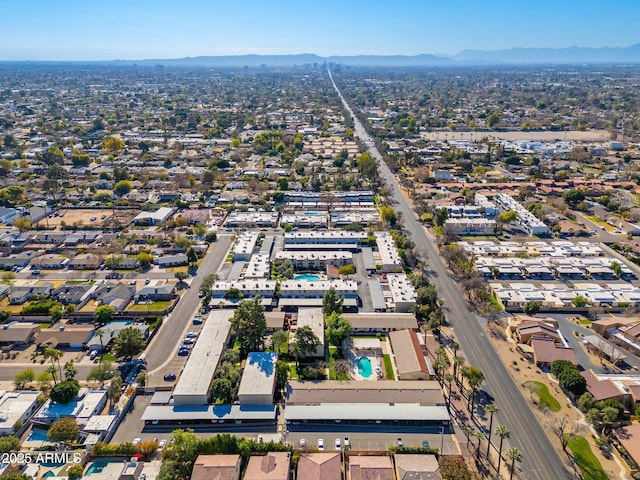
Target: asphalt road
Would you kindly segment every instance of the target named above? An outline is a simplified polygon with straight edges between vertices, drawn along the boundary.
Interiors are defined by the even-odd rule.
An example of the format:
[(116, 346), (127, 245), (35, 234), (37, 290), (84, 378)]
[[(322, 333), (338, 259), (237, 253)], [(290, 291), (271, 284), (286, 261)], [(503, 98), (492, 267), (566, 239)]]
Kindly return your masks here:
[(439, 294), (444, 303), (448, 321), (454, 326), (456, 337), (467, 359), (467, 365), (473, 365), (482, 370), (486, 380), (482, 388), (493, 398), (500, 411), (494, 420), (494, 425), (505, 424), (510, 430), (511, 436), (507, 443), (509, 447), (516, 447), (522, 452), (523, 460), (521, 467), (526, 477), (550, 479), (573, 478), (559, 454), (550, 442), (515, 382), (499, 358), (491, 343), (483, 333), (483, 320), (469, 310), (465, 299), (458, 286), (448, 273), (428, 232), (418, 221), (408, 202), (402, 194), (397, 180), (385, 163), (368, 135), (337, 87), (329, 71), (330, 78), (345, 107), (353, 117), (355, 131), (368, 147), (371, 154), (378, 162), (380, 175), (385, 182), (395, 202), (394, 208), (401, 213), (404, 227), (415, 244), (414, 250), (419, 257), (428, 263), (430, 280), (437, 286)]
[(147, 349), (146, 356), (148, 367), (148, 385), (164, 384), (162, 378), (165, 373), (171, 371), (178, 373), (175, 367), (179, 364), (183, 365), (187, 357), (177, 357), (176, 349), (187, 330), (198, 330), (191, 323), (192, 318), (200, 306), (199, 290), (203, 279), (207, 275), (216, 273), (224, 261), (233, 240), (232, 235), (219, 235), (217, 241), (210, 249), (198, 269), (196, 276), (192, 278), (189, 289), (184, 292), (178, 304), (171, 314), (164, 320), (163, 324)]

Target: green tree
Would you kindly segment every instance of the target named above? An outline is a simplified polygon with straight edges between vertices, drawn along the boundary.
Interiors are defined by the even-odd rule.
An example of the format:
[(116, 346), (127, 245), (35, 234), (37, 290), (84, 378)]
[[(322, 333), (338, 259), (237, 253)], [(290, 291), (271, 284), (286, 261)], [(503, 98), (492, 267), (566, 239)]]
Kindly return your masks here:
[(272, 342), (272, 348), (278, 353), (280, 353), (282, 346), (288, 339), (288, 333), (283, 330), (278, 330), (273, 333), (271, 338)]
[(618, 262), (614, 260), (613, 262), (612, 260), (610, 267), (616, 277), (621, 277), (622, 271), (622, 265)]
[(144, 251), (139, 253), (136, 257), (136, 258), (140, 264), (141, 269), (147, 269), (153, 262), (153, 256), (148, 252)]
[(115, 313), (115, 309), (113, 306), (104, 304), (106, 305), (101, 305), (96, 308), (95, 315), (95, 320), (97, 324), (103, 325), (110, 322), (112, 320)]
[(572, 304), (577, 308), (584, 308), (588, 306), (589, 302), (587, 298), (581, 295), (577, 295), (572, 301)]
[(14, 384), (17, 390), (21, 390), (25, 388), (30, 383), (34, 381), (35, 377), (35, 373), (33, 369), (27, 368), (15, 375), (14, 380)]
[(105, 362), (91, 368), (87, 376), (87, 380), (90, 381), (94, 380), (99, 382), (103, 385), (109, 379), (113, 378), (114, 374), (114, 370), (112, 364), (109, 362)]
[(516, 448), (511, 448), (507, 450), (506, 455), (511, 461), (510, 472), (510, 480), (514, 479), (513, 478), (515, 467), (516, 462), (521, 462), (523, 457), (521, 452)]
[(141, 331), (134, 327), (128, 327), (121, 330), (116, 337), (114, 343), (114, 351), (117, 357), (122, 358), (131, 358), (144, 350), (146, 344), (146, 340)]
[(500, 466), (502, 458), (502, 452), (504, 440), (510, 438), (510, 431), (507, 426), (499, 425), (496, 429), (496, 434), (500, 438), (499, 449), (498, 462), (497, 469), (498, 473), (500, 470)]
[(366, 179), (370, 181), (376, 181), (378, 178), (377, 162), (367, 151), (358, 156), (356, 160), (358, 169), (361, 175)]
[(114, 186), (113, 190), (114, 194), (118, 197), (121, 197), (131, 192), (133, 188), (133, 187), (132, 183), (128, 180), (122, 180), (117, 182)]
[(187, 272), (179, 271), (174, 274), (175, 278), (180, 282), (178, 283), (183, 283), (189, 276), (189, 274)]
[(500, 214), (498, 217), (501, 222), (505, 224), (511, 223), (515, 221), (517, 218), (517, 212), (514, 210), (510, 210)]
[(110, 136), (106, 136), (103, 140), (103, 146), (107, 152), (113, 152), (124, 149), (125, 145), (124, 141), (118, 137)]
[[(192, 430), (174, 430), (171, 436), (171, 440), (167, 445), (163, 453), (164, 460), (157, 480), (184, 479), (190, 479), (194, 463), (199, 453), (198, 449), (199, 443), (198, 439)], [(171, 476), (165, 475), (167, 471), (171, 472)], [(235, 451), (230, 451), (227, 453), (235, 453)]]
[(335, 311), (325, 317), (325, 336), (330, 344), (336, 346), (341, 347), (342, 341), (350, 335), (352, 331), (352, 325), (348, 320)]
[(74, 362), (70, 360), (65, 363), (64, 368), (64, 372), (65, 380), (74, 380), (78, 372), (73, 363)]
[(20, 439), (16, 437), (12, 436), (0, 436), (0, 453), (7, 453), (12, 452), (19, 451), (21, 446), (20, 443)]
[(74, 418), (66, 417), (52, 423), (47, 432), (48, 439), (54, 442), (63, 442), (68, 445), (72, 443), (77, 439), (80, 432), (80, 427)]
[(495, 414), (499, 412), (499, 408), (494, 404), (492, 403), (488, 405), (487, 404), (486, 410), (490, 415), (490, 422), (488, 430), (488, 441), (487, 454), (487, 458), (489, 458), (490, 448), (491, 445), (492, 427), (494, 416)]
[(310, 355), (315, 351), (317, 346), (320, 345), (320, 340), (316, 334), (315, 334), (310, 326), (306, 325), (296, 329), (293, 345), (295, 350), (302, 359)]
[(189, 264), (196, 264), (198, 260), (198, 257), (196, 252), (192, 245), (186, 250), (186, 252), (187, 260)]
[(45, 359), (49, 359), (51, 361), (54, 384), (58, 383), (57, 382), (55, 374), (56, 371), (54, 362), (57, 362), (60, 375), (58, 378), (61, 380), (62, 378), (62, 372), (59, 361), (62, 356), (62, 352), (61, 351), (51, 347), (46, 347), (43, 353)]
[(216, 403), (224, 403), (228, 404), (232, 402), (235, 390), (234, 386), (230, 379), (226, 378), (217, 378), (212, 382), (211, 391), (211, 397), (216, 400)]
[(83, 466), (78, 464), (74, 464), (68, 468), (67, 472), (66, 472), (69, 480), (78, 480), (82, 478), (83, 476), (84, 470)]
[(433, 221), (434, 225), (438, 227), (443, 227), (448, 217), (448, 211), (447, 209), (443, 207), (444, 208), (437, 209), (434, 214)]
[(231, 322), (241, 347), (241, 352), (244, 354), (254, 351), (259, 351), (262, 345), (263, 338), (267, 329), (267, 325), (263, 307), (260, 296), (256, 296), (251, 300), (245, 300), (239, 303)]
[(75, 399), (80, 389), (80, 386), (77, 380), (63, 380), (53, 387), (50, 393), (50, 397), (54, 402), (62, 404), (66, 404), (70, 402)]
[(45, 164), (50, 166), (56, 164), (63, 164), (64, 160), (64, 153), (56, 146), (54, 145), (49, 147), (43, 152), (38, 155), (39, 159)]
[(120, 254), (112, 254), (107, 257), (104, 262), (106, 267), (114, 272), (120, 267), (124, 259), (124, 255)]
[(440, 456), (438, 460), (439, 470), (443, 480), (471, 480), (472, 478), (471, 474), (464, 459), (462, 457), (446, 456)]
[(112, 378), (107, 391), (107, 397), (112, 404), (113, 405), (119, 401), (122, 391), (123, 382), (121, 377), (118, 373)]
[(563, 199), (567, 205), (571, 206), (575, 206), (580, 203), (584, 201), (586, 197), (584, 189), (572, 189), (574, 190), (569, 190), (563, 193)]
[(341, 295), (337, 293), (336, 289), (332, 286), (329, 290), (326, 291), (323, 297), (322, 307), (324, 316), (328, 316), (332, 313), (336, 313), (341, 314), (343, 310), (344, 299)]
[(540, 310), (541, 306), (539, 302), (535, 301), (529, 301), (525, 303), (523, 307), (523, 311), (525, 315), (533, 316), (537, 314)]
[(385, 222), (392, 226), (392, 227), (396, 225), (397, 217), (396, 213), (392, 207), (387, 205), (380, 206), (380, 219)]

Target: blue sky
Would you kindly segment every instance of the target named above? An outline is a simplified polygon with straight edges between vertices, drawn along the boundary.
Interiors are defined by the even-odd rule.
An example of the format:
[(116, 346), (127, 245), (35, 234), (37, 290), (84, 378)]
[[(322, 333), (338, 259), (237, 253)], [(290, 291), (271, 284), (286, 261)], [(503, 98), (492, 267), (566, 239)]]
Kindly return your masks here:
[(314, 53), (321, 55), (390, 54), (454, 54), (465, 49), (491, 50), (515, 47), (628, 46), (640, 42), (637, 23), (640, 18), (640, 0), (408, 0), (404, 1), (324, 0), (317, 1), (239, 0), (235, 2), (207, 0), (0, 0), (0, 60), (91, 60), (169, 58), (205, 55)]

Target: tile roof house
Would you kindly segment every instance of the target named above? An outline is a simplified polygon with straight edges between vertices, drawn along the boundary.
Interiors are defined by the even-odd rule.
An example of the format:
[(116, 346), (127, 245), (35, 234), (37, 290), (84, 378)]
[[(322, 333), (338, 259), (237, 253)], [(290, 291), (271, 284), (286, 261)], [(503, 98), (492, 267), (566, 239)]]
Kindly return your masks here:
[(241, 456), (236, 454), (234, 455), (199, 455), (195, 462), (191, 476), (191, 480), (239, 480), (241, 471)]
[(297, 480), (342, 480), (342, 474), (341, 454), (339, 452), (331, 453), (305, 453), (300, 456), (297, 468)]
[(569, 347), (563, 347), (555, 343), (554, 339), (541, 337), (532, 337), (530, 342), (533, 354), (534, 363), (539, 366), (550, 366), (553, 361), (558, 360), (567, 360), (577, 367), (578, 363), (574, 349)]
[(612, 380), (606, 379), (602, 380), (596, 377), (596, 375), (591, 370), (587, 370), (580, 373), (587, 380), (587, 391), (592, 394), (595, 400), (598, 401), (613, 399), (625, 404), (625, 393), (618, 388)]
[(114, 307), (117, 312), (124, 310), (133, 297), (135, 291), (134, 287), (119, 283), (107, 282), (99, 287), (93, 292), (92, 297), (97, 301), (104, 305), (110, 305)]
[(397, 480), (442, 480), (439, 470), (439, 465), (435, 455), (415, 454), (395, 454), (394, 459), (396, 470)]
[(390, 456), (377, 455), (373, 456), (349, 456), (349, 480), (395, 480), (395, 475)]
[(84, 300), (85, 296), (91, 289), (93, 285), (85, 284), (79, 284), (75, 285), (65, 284), (55, 289), (51, 293), (51, 298), (65, 305), (70, 304), (79, 305)]
[(25, 322), (12, 322), (3, 324), (0, 330), (0, 346), (19, 345), (29, 344), (33, 342), (40, 331), (40, 327), (36, 324)]
[(289, 480), (290, 456), (290, 452), (270, 452), (263, 456), (251, 456), (248, 463), (244, 476), (244, 480)]
[(96, 255), (89, 253), (79, 254), (74, 258), (70, 260), (68, 264), (70, 268), (81, 270), (94, 270), (98, 268), (103, 262), (102, 258)]
[(629, 455), (636, 463), (640, 463), (640, 424), (636, 423), (634, 424), (614, 429), (613, 432), (620, 443), (627, 451)]

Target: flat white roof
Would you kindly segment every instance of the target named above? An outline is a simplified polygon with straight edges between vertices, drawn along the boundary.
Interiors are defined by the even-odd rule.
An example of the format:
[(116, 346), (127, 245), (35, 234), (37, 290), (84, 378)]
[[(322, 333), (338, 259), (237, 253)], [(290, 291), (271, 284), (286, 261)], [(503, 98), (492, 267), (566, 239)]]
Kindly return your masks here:
[(298, 310), (297, 325), (298, 329), (302, 327), (307, 326), (311, 328), (313, 332), (318, 338), (323, 345), (324, 343), (324, 318), (322, 308), (301, 308)]
[(389, 421), (398, 420), (419, 420), (448, 421), (450, 417), (446, 406), (426, 406), (415, 404), (383, 404), (369, 403), (365, 404), (353, 403), (323, 403), (312, 405), (287, 405), (285, 411), (286, 421), (295, 420), (385, 420)]
[(275, 370), (278, 354), (274, 352), (250, 352), (247, 357), (238, 392), (239, 397), (250, 395), (270, 395), (273, 393), (275, 381)]
[(142, 421), (189, 421), (200, 420), (204, 421), (219, 420), (275, 420), (276, 412), (276, 405), (270, 405), (258, 406), (222, 405), (207, 406), (185, 405), (180, 406), (172, 405), (152, 405), (147, 407), (142, 417)]
[(0, 430), (12, 430), (16, 422), (27, 412), (32, 408), (37, 401), (40, 392), (24, 391), (15, 391), (11, 392), (0, 392)]
[(202, 330), (174, 389), (173, 396), (176, 404), (187, 404), (191, 403), (198, 404), (206, 403), (212, 379), (229, 336), (231, 328), (230, 320), (235, 312), (231, 310), (213, 310), (205, 320)]

